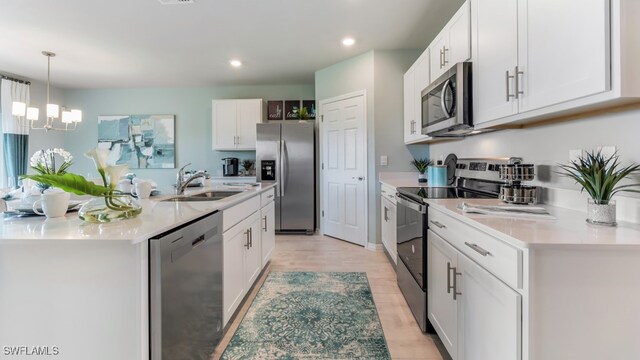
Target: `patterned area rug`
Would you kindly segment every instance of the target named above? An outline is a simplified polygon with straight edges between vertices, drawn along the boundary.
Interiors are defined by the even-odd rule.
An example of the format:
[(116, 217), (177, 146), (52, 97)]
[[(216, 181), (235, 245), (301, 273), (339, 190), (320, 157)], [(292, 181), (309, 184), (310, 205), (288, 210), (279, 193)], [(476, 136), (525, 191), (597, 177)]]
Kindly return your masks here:
[(225, 360), (254, 359), (364, 359), (370, 360), (390, 359), (389, 353), (368, 282), (366, 273), (356, 273), (277, 272), (269, 274), (246, 315), (221, 358)]

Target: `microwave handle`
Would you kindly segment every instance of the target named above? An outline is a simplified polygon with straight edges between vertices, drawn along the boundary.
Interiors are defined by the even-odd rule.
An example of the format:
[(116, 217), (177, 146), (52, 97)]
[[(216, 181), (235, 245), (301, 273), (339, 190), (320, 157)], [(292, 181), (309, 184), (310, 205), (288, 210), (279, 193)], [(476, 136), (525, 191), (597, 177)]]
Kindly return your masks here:
[(451, 82), (451, 79), (447, 79), (444, 84), (442, 88), (441, 98), (440, 99), (440, 104), (443, 112), (446, 116), (448, 118), (452, 117), (452, 115), (448, 110), (445, 103), (445, 94)]

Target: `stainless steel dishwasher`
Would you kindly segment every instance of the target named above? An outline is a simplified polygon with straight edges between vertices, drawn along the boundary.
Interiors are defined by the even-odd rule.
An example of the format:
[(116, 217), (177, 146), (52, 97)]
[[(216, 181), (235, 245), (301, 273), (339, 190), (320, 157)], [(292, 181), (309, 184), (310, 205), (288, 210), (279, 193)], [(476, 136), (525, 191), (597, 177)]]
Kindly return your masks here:
[(215, 212), (150, 240), (149, 248), (150, 300), (150, 356), (152, 360), (209, 359), (222, 336), (223, 299), (222, 295), (223, 267), (222, 230), (222, 212)]

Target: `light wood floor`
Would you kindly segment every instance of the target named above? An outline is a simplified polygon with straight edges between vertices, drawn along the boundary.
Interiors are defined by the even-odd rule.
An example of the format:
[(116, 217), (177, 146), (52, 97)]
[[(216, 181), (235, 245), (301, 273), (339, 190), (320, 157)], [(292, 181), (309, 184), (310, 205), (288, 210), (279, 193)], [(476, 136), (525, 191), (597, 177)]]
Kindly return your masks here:
[(437, 346), (441, 347), (440, 340), (434, 335), (426, 335), (421, 332), (397, 285), (395, 272), (382, 251), (371, 251), (350, 243), (319, 235), (309, 236), (283, 235), (277, 237), (275, 253), (269, 266), (263, 273), (240, 310), (232, 321), (228, 330), (214, 354), (214, 359), (219, 359), (252, 302), (269, 271), (343, 271), (366, 272), (369, 280), (373, 295), (392, 358), (399, 360), (443, 360)]

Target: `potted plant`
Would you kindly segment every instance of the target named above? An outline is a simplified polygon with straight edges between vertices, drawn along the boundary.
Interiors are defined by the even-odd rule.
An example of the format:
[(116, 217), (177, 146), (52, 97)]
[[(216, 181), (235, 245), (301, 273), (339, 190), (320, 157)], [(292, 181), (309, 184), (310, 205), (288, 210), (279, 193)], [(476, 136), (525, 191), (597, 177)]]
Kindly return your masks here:
[(305, 120), (309, 119), (309, 115), (308, 110), (306, 107), (301, 107), (297, 112), (297, 118), (300, 120)]
[(254, 170), (255, 160), (249, 159), (244, 159), (243, 161), (242, 159), (242, 164), (245, 171), (245, 176), (249, 176), (254, 175)]
[(416, 168), (419, 173), (418, 177), (418, 181), (422, 183), (423, 182), (427, 182), (426, 173), (427, 169), (432, 163), (432, 161), (426, 158), (417, 158), (410, 162)]
[(569, 165), (563, 164), (558, 164), (562, 170), (560, 174), (572, 178), (583, 187), (581, 191), (585, 191), (589, 194), (590, 198), (587, 205), (587, 222), (594, 224), (599, 224), (613, 226), (616, 224), (616, 206), (615, 201), (611, 199), (617, 192), (633, 192), (640, 193), (640, 190), (631, 189), (640, 186), (640, 184), (617, 185), (621, 180), (632, 174), (640, 171), (640, 165), (634, 164), (624, 167), (620, 167), (619, 156), (615, 154), (609, 157), (605, 156), (599, 151), (587, 152), (585, 156), (580, 156), (577, 160), (571, 161)]

